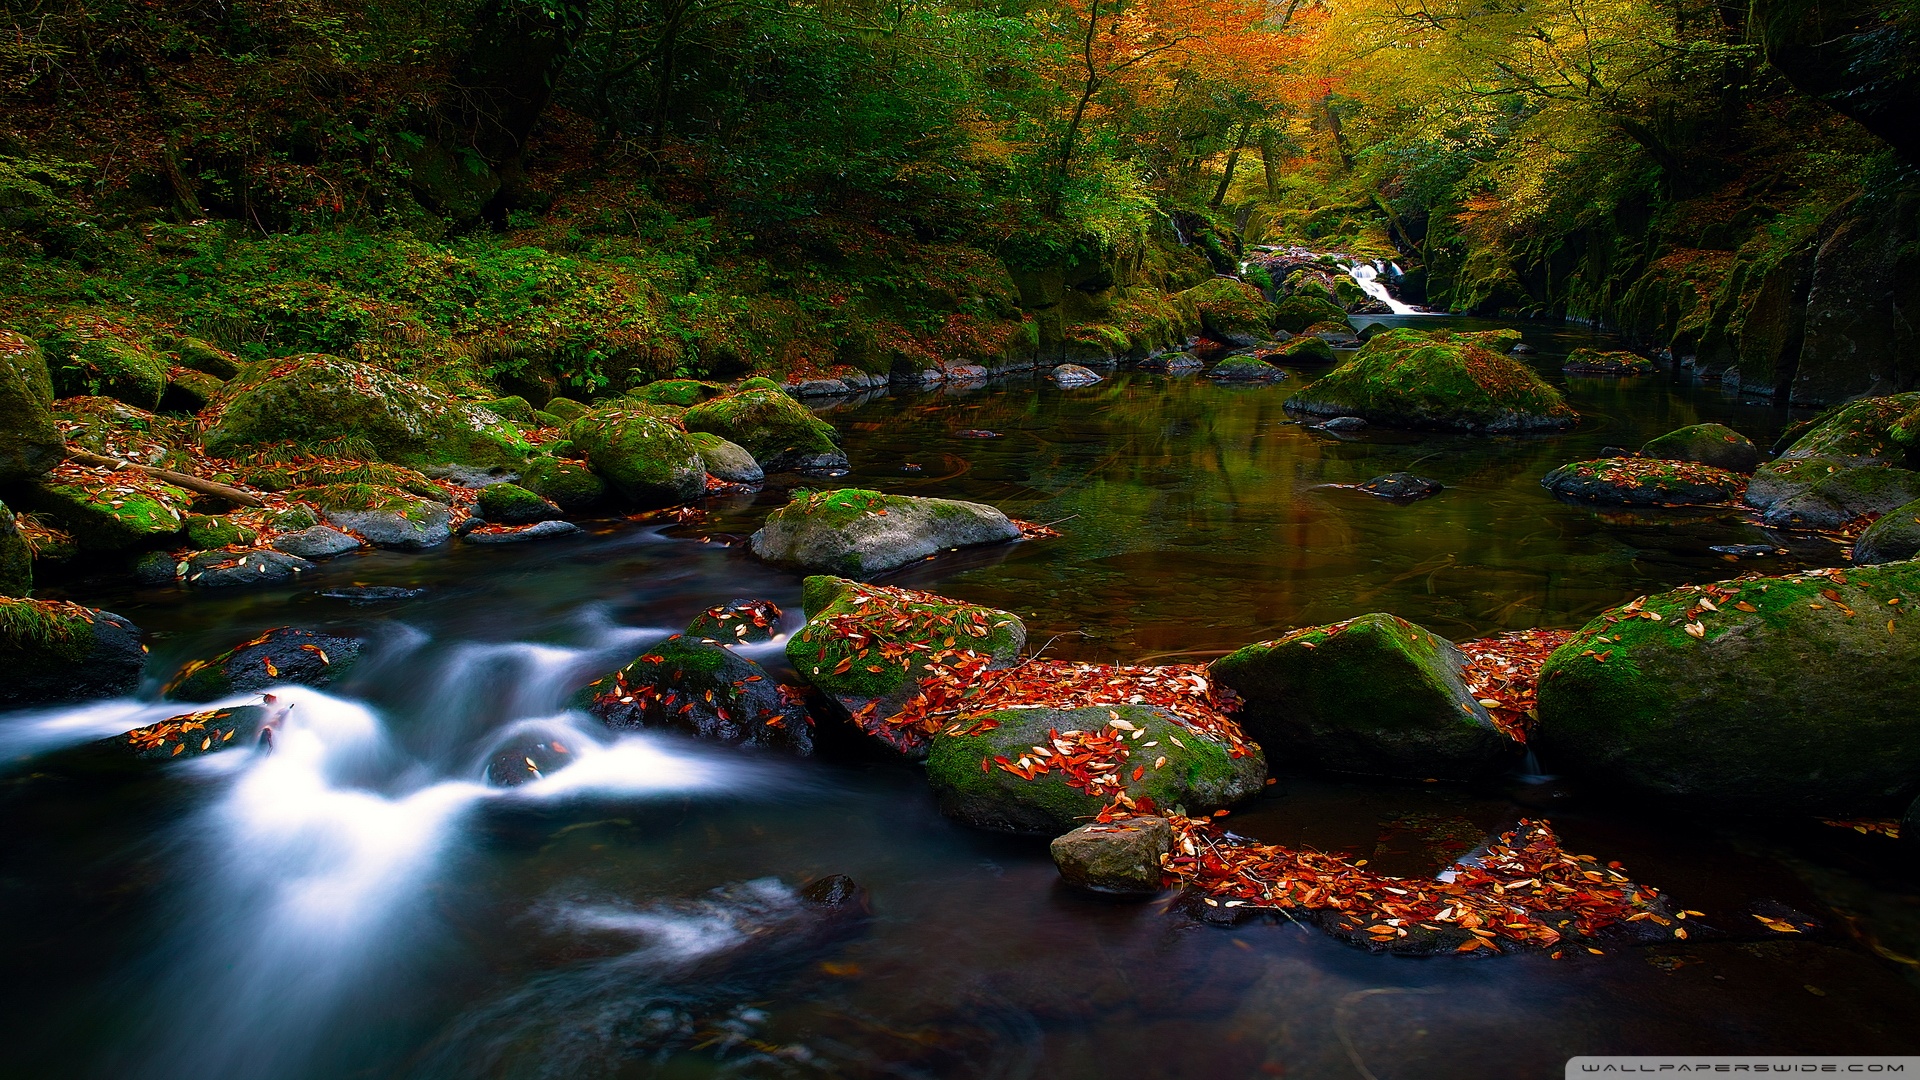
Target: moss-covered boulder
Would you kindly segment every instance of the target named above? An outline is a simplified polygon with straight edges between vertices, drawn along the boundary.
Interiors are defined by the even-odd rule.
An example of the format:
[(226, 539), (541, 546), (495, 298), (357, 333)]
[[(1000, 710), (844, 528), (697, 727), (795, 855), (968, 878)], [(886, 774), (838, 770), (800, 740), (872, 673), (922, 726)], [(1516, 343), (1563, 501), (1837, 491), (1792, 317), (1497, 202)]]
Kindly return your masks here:
[(1276, 314), (1275, 306), (1266, 301), (1259, 289), (1242, 281), (1225, 277), (1215, 277), (1179, 294), (1177, 300), (1192, 303), (1199, 313), (1203, 327), (1209, 336), (1236, 346), (1251, 345), (1273, 338)]
[(362, 643), (355, 639), (289, 627), (277, 627), (206, 660), (190, 661), (168, 681), (162, 695), (170, 701), (203, 702), (261, 691), (275, 685), (292, 684), (321, 687), (346, 674), (358, 657)]
[(1161, 708), (1118, 703), (1079, 709), (1029, 708), (1004, 710), (967, 716), (934, 736), (926, 761), (927, 773), (943, 814), (969, 825), (1002, 832), (1054, 836), (1090, 822), (1108, 807), (1205, 815), (1258, 793), (1266, 782), (1266, 761), (1257, 751), (1234, 757), (1229, 746)]
[(717, 384), (688, 379), (658, 380), (628, 391), (628, 397), (646, 403), (687, 408), (724, 395), (727, 388)]
[(1299, 334), (1320, 323), (1329, 322), (1350, 327), (1345, 309), (1323, 297), (1308, 295), (1294, 295), (1280, 299), (1273, 307), (1273, 326), (1294, 334)]
[(0, 597), (24, 597), (30, 594), (32, 585), (32, 550), (16, 524), (16, 514), (0, 501)]
[(1552, 471), (1541, 480), (1542, 486), (1561, 498), (1582, 503), (1628, 506), (1673, 506), (1728, 503), (1737, 500), (1747, 487), (1744, 476), (1697, 462), (1646, 458), (1609, 458), (1568, 464)]
[(1777, 527), (1836, 528), (1866, 517), (1882, 515), (1920, 497), (1920, 392), (1854, 401), (1827, 412), (1795, 440), (1776, 460), (1757, 469), (1747, 490), (1745, 502), (1761, 510), (1766, 523)]
[(1860, 566), (1912, 559), (1920, 555), (1920, 500), (1895, 509), (1877, 520), (1858, 537), (1852, 550), (1852, 561)]
[(683, 419), (688, 432), (709, 432), (746, 449), (766, 472), (800, 469), (820, 470), (845, 469), (848, 464), (833, 427), (783, 391), (778, 384), (762, 377), (745, 380), (733, 393), (688, 408)]
[(64, 442), (51, 414), (52, 383), (40, 349), (33, 342), (12, 331), (0, 330), (0, 485), (38, 479), (60, 462), (65, 454)]
[(1265, 361), (1249, 355), (1237, 355), (1224, 358), (1206, 373), (1209, 379), (1226, 382), (1269, 382), (1287, 378), (1285, 371)]
[(480, 407), (501, 418), (523, 424), (532, 425), (536, 424), (535, 411), (530, 403), (523, 397), (516, 395), (510, 395), (479, 402)]
[(1215, 680), (1245, 700), (1239, 723), (1275, 762), (1299, 761), (1329, 771), (1420, 779), (1468, 780), (1496, 771), (1514, 747), (1469, 690), (1461, 674), (1467, 658), (1452, 642), (1396, 616), (1375, 612), (1331, 625), (1301, 628), (1274, 640), (1252, 644), (1214, 662), (1210, 669)]
[(476, 505), (481, 516), (490, 524), (521, 525), (556, 519), (562, 516), (560, 506), (517, 484), (501, 483), (480, 488), (476, 496)]
[(1318, 416), (1358, 416), (1377, 424), (1407, 428), (1491, 432), (1565, 430), (1579, 418), (1556, 391), (1523, 364), (1460, 335), (1403, 329), (1378, 334), (1367, 341), (1353, 358), (1311, 384), (1287, 402), (1287, 408)]
[(757, 556), (775, 564), (856, 576), (892, 569), (947, 549), (1019, 539), (1020, 528), (998, 510), (980, 503), (884, 494), (866, 489), (842, 490), (801, 494), (768, 517), (764, 526), (752, 535), (751, 548)]
[(1604, 351), (1587, 348), (1576, 348), (1569, 355), (1562, 368), (1563, 372), (1570, 374), (1611, 376), (1634, 376), (1651, 374), (1657, 371), (1657, 364), (1651, 359), (1627, 351)]
[(1337, 358), (1332, 345), (1321, 337), (1304, 335), (1292, 338), (1275, 351), (1262, 357), (1272, 362), (1281, 362), (1297, 364), (1333, 364)]
[(566, 422), (575, 420), (591, 411), (588, 405), (560, 395), (548, 400), (541, 410)]
[(166, 387), (163, 393), (160, 408), (171, 412), (198, 413), (218, 397), (225, 385), (224, 381), (207, 374), (175, 365), (170, 369)]
[(870, 585), (832, 576), (813, 576), (805, 580), (803, 603), (809, 622), (788, 641), (785, 652), (799, 674), (847, 712), (860, 729), (886, 747), (909, 758), (924, 757), (934, 726), (923, 723), (929, 695), (960, 671), (972, 674), (1012, 666), (1026, 642), (1025, 625), (1014, 614), (919, 591)]
[(1640, 448), (1643, 457), (1667, 460), (1697, 462), (1735, 473), (1752, 474), (1762, 460), (1761, 452), (1749, 439), (1725, 425), (1708, 423), (1688, 426), (1650, 440)]
[(710, 640), (725, 644), (745, 644), (771, 641), (778, 633), (778, 622), (783, 613), (772, 601), (743, 598), (737, 598), (708, 609), (691, 621), (685, 632), (686, 637), (697, 640)]
[(118, 615), (65, 602), (0, 597), (0, 685), (0, 710), (129, 694), (138, 688), (145, 661), (138, 628)]
[(213, 549), (253, 543), (258, 536), (255, 530), (234, 520), (231, 516), (188, 515), (185, 523), (186, 539), (189, 544), (198, 549)]
[(684, 731), (703, 739), (727, 744), (772, 747), (807, 755), (813, 750), (812, 721), (804, 710), (788, 701), (777, 683), (757, 664), (720, 645), (678, 634), (653, 644), (629, 665), (590, 685), (578, 695), (580, 706), (614, 728), (664, 728)]
[(408, 465), (513, 465), (525, 460), (531, 450), (518, 431), (495, 414), (376, 366), (324, 354), (304, 354), (253, 363), (228, 383), (209, 410), (211, 422), (203, 437), (209, 453), (233, 457), (271, 444), (288, 443), (304, 447), (331, 443), (358, 448), (361, 456)]
[(1920, 580), (1920, 564), (1907, 562), (1772, 578), (1749, 578), (1644, 597), (1598, 616), (1549, 657), (1540, 674), (1536, 746), (1558, 767), (1652, 792), (1767, 813), (1898, 814), (1920, 783)]
[(668, 505), (693, 499), (705, 490), (706, 468), (684, 431), (643, 404), (621, 405), (598, 409), (572, 422), (567, 431), (576, 451), (584, 454), (592, 469), (626, 500), (644, 506)]
[(119, 459), (147, 464), (160, 464), (195, 436), (192, 421), (161, 416), (114, 399), (100, 396), (81, 396), (60, 399), (54, 403), (52, 414), (69, 447)]
[(157, 408), (167, 384), (171, 358), (154, 348), (145, 336), (125, 326), (94, 315), (76, 314), (61, 319), (55, 332), (44, 342), (48, 365), (59, 395), (95, 395), (111, 397), (148, 410)]
[(84, 551), (117, 551), (166, 544), (182, 531), (192, 498), (189, 492), (141, 474), (125, 471), (39, 485), (22, 490), (19, 497), (26, 508), (54, 518)]
[(534, 459), (521, 473), (519, 481), (520, 486), (553, 503), (568, 513), (575, 513), (592, 508), (602, 503), (607, 495), (607, 484), (587, 464), (544, 456)]
[(211, 376), (223, 382), (236, 376), (245, 365), (235, 354), (201, 339), (192, 337), (169, 337), (154, 340), (156, 347), (170, 353), (181, 367)]
[(278, 493), (304, 488), (338, 485), (371, 485), (396, 489), (443, 504), (451, 504), (452, 498), (448, 491), (417, 470), (385, 462), (363, 462), (326, 459), (306, 459), (268, 465), (244, 466), (236, 471), (243, 482), (264, 491)]
[(759, 483), (765, 479), (764, 470), (749, 452), (742, 447), (709, 432), (691, 432), (688, 437), (701, 458), (706, 471), (717, 479), (733, 483)]
[(451, 534), (451, 513), (446, 505), (396, 489), (366, 484), (333, 484), (319, 487), (294, 489), (286, 493), (289, 497), (310, 502), (319, 507), (327, 522), (336, 528), (358, 535), (374, 546), (417, 551), (447, 542)]

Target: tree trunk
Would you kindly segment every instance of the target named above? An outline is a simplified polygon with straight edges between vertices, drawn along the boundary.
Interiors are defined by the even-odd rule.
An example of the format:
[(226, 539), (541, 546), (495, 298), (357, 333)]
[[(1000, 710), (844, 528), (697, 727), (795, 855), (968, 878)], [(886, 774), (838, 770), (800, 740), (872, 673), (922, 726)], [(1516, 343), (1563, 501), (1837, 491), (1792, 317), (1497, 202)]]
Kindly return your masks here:
[(1274, 161), (1275, 151), (1271, 129), (1263, 126), (1260, 141), (1260, 149), (1267, 197), (1271, 202), (1279, 197), (1276, 166)]
[(1250, 134), (1251, 121), (1247, 121), (1242, 124), (1239, 134), (1226, 162), (1221, 180), (1209, 204), (1211, 208), (1219, 208), (1223, 203), (1231, 184), (1240, 154), (1245, 147)]

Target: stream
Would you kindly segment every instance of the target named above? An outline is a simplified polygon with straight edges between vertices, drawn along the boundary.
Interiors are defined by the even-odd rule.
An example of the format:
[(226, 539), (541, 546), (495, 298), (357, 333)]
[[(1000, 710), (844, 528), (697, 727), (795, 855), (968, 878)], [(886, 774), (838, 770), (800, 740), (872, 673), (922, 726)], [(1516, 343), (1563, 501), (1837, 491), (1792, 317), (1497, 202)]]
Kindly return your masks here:
[[(365, 554), (332, 561), (297, 587), (193, 593), (100, 581), (45, 592), (124, 614), (147, 632), (147, 683), (137, 698), (0, 714), (6, 827), (0, 833), (0, 909), (11, 940), (0, 961), (9, 1076), (150, 1078), (789, 1077), (1542, 1077), (1577, 1053), (1920, 1053), (1920, 884), (1899, 844), (1833, 827), (1684, 817), (1566, 779), (1574, 799), (1540, 812), (1493, 788), (1361, 783), (1288, 775), (1229, 821), (1248, 837), (1362, 854), (1388, 874), (1435, 875), (1490, 833), (1544, 812), (1571, 850), (1618, 861), (1726, 935), (1557, 961), (1538, 953), (1415, 960), (1371, 955), (1283, 918), (1211, 926), (1169, 906), (1080, 895), (1061, 885), (1043, 843), (972, 832), (940, 817), (918, 771), (886, 762), (744, 753), (660, 733), (612, 733), (565, 707), (572, 692), (729, 597), (767, 597), (800, 626), (800, 577), (753, 561), (743, 540), (801, 479), (782, 475), (758, 492), (710, 499), (701, 518), (590, 521), (587, 536), (535, 544)], [(1728, 510), (1603, 513), (1554, 501), (1537, 483), (1554, 466), (1712, 420), (1769, 445), (1795, 415), (1683, 376), (1567, 380), (1560, 359), (1601, 336), (1575, 327), (1520, 324), (1540, 369), (1585, 417), (1569, 435), (1495, 438), (1369, 431), (1347, 440), (1303, 428), (1280, 405), (1312, 372), (1266, 387), (1121, 371), (1082, 391), (1022, 379), (822, 404), (856, 468), (840, 485), (979, 500), (1061, 530), (1062, 538), (940, 556), (879, 579), (1016, 611), (1049, 658), (1198, 663), (1290, 627), (1388, 610), (1456, 639), (1532, 626), (1576, 627), (1610, 605), (1685, 582), (1840, 563), (1835, 542), (1768, 532)], [(187, 710), (157, 701), (160, 683), (183, 665), (282, 624), (366, 637), (361, 662), (333, 686), (280, 691), (292, 708), (270, 754), (235, 750), (140, 773), (105, 775), (63, 765), (72, 746)], [(571, 747), (576, 765), (515, 789), (484, 785), (490, 756), (533, 731)], [(1437, 498), (1396, 506), (1349, 486), (1400, 469), (1446, 484)], [(1810, 914), (1824, 929), (1790, 940), (1746, 928), (1756, 903)], [(808, 882), (839, 873), (865, 889), (861, 905), (828, 910), (802, 894)], [(352, 583), (424, 589), (413, 599), (363, 605), (319, 594)], [(1732, 562), (1715, 545), (1772, 544), (1782, 555)], [(1369, 320), (1478, 329), (1500, 324), (1435, 316)], [(780, 675), (779, 641), (742, 650)]]

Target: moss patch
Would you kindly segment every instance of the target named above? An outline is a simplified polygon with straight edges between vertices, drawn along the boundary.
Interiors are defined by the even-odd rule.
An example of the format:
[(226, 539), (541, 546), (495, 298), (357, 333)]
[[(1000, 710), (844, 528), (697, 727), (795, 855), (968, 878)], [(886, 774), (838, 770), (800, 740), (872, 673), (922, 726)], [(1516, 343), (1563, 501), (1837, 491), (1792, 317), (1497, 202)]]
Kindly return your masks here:
[(1383, 425), (1477, 431), (1508, 431), (1568, 428), (1578, 417), (1557, 392), (1524, 365), (1459, 335), (1400, 329), (1374, 335), (1353, 358), (1304, 389), (1287, 407), (1317, 415), (1356, 415)]
[(744, 448), (771, 472), (796, 460), (821, 455), (839, 455), (837, 436), (832, 426), (819, 418), (769, 380), (756, 378), (745, 381), (734, 393), (689, 407), (683, 418), (686, 430), (710, 432)]
[(79, 313), (60, 320), (56, 332), (44, 342), (56, 388), (63, 396), (80, 394), (109, 396), (147, 410), (157, 408), (167, 384), (170, 358), (155, 350), (143, 335), (119, 323), (93, 315)]
[(584, 455), (595, 472), (627, 499), (647, 505), (660, 505), (692, 499), (704, 490), (705, 472), (701, 459), (682, 429), (641, 403), (599, 409), (571, 423), (567, 432), (576, 450)]

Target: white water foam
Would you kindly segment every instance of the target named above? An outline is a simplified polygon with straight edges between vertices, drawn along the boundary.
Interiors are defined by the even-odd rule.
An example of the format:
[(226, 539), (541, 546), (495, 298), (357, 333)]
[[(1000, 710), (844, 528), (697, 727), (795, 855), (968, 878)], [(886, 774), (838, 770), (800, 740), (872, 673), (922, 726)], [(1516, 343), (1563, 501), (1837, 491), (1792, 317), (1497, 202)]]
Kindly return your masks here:
[(1380, 279), (1382, 267), (1377, 263), (1356, 262), (1348, 267), (1348, 272), (1366, 295), (1387, 305), (1395, 315), (1411, 315), (1432, 314), (1394, 298)]

